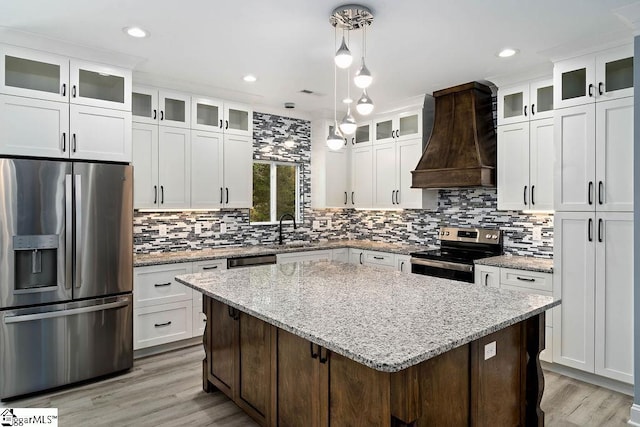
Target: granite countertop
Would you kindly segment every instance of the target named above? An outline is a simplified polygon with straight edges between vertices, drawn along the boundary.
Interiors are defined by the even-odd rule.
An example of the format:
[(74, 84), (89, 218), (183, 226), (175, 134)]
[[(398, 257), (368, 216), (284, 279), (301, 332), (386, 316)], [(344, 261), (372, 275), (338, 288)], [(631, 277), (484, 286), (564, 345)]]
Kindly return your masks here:
[(511, 255), (504, 255), (498, 256), (475, 260), (475, 264), (523, 270), (547, 273), (553, 273), (553, 260), (551, 259)]
[(380, 371), (393, 372), (402, 370), (537, 314), (559, 304), (551, 297), (477, 286), (466, 283), (420, 275), (414, 275), (365, 266), (334, 262), (316, 262), (288, 263), (176, 276), (176, 280), (222, 302), (360, 363)]
[(227, 247), (190, 251), (167, 252), (151, 254), (134, 254), (134, 267), (187, 262), (200, 261), (258, 255), (268, 255), (281, 253), (310, 251), (328, 249), (351, 248), (366, 250), (373, 250), (405, 255), (414, 252), (434, 248), (430, 246), (425, 246), (394, 244), (373, 241), (357, 240), (335, 240), (326, 242), (310, 243), (294, 243), (279, 245), (260, 245)]

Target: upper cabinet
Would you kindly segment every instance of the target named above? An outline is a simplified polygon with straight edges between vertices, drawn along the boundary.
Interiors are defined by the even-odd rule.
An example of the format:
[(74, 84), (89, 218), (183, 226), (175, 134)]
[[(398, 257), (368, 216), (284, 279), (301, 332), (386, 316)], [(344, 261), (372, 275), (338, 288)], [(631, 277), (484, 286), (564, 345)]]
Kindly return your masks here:
[(412, 139), (418, 136), (422, 137), (422, 110), (414, 110), (384, 117), (373, 121), (374, 133), (374, 143), (380, 143)]
[(248, 136), (252, 137), (253, 129), (253, 110), (244, 105), (224, 102), (224, 133), (227, 134), (242, 136)]
[(555, 108), (562, 108), (576, 106), (594, 102), (633, 96), (633, 47), (631, 45), (593, 55), (587, 55), (559, 62), (554, 65), (554, 86), (558, 89), (554, 95), (554, 102)]
[(0, 115), (2, 119), (0, 154), (68, 159), (131, 162), (131, 74), (130, 70), (72, 59), (23, 48), (0, 45)]
[(503, 125), (523, 122), (533, 120), (553, 117), (554, 99), (553, 81), (550, 79), (546, 79), (503, 88), (500, 88), (498, 96), (498, 125)]
[[(333, 120), (318, 120), (312, 122), (312, 142), (311, 167), (312, 193), (311, 202), (313, 208), (326, 208), (351, 207), (351, 190), (349, 170), (349, 164), (350, 152), (353, 146), (346, 143), (338, 150), (332, 150), (327, 147), (326, 142), (328, 136), (332, 131), (334, 124)], [(358, 135), (358, 130), (353, 137), (353, 145)]]
[(139, 123), (157, 124), (165, 126), (184, 128), (188, 129), (191, 125), (191, 99), (190, 95), (178, 92), (164, 90), (160, 89), (143, 87), (134, 87), (132, 95), (132, 107), (133, 121)]

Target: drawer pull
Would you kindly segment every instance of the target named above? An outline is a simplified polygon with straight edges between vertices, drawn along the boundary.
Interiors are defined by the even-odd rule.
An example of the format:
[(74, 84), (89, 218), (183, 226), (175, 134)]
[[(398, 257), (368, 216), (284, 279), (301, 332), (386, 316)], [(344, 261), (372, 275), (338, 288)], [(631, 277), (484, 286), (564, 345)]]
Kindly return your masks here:
[(212, 266), (202, 267), (203, 270), (211, 270), (216, 269), (218, 268), (217, 264), (216, 266)]
[(384, 257), (377, 256), (373, 256), (374, 259), (379, 260), (384, 260)]
[(167, 321), (169, 322), (161, 323), (157, 323), (153, 325), (156, 327), (162, 327), (171, 325), (172, 321)]
[(170, 286), (171, 284), (171, 282), (166, 282), (168, 283), (164, 283), (154, 284), (154, 287), (161, 287)]
[(531, 282), (535, 282), (536, 279), (534, 278), (525, 278), (518, 276), (517, 275), (517, 279), (522, 281)]

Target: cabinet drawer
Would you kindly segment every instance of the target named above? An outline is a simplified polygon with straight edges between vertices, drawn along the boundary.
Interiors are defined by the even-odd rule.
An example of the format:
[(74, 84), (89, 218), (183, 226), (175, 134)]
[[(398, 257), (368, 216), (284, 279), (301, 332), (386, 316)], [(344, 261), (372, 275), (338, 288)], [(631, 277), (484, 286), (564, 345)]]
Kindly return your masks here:
[(139, 308), (135, 310), (134, 327), (134, 350), (158, 345), (180, 340), (187, 339), (192, 337), (192, 322), (193, 322), (191, 301), (184, 301), (176, 303), (159, 305), (150, 307)]
[(364, 260), (365, 264), (380, 266), (386, 266), (395, 269), (395, 255), (393, 254), (381, 252), (371, 251), (364, 251)]
[(202, 337), (204, 333), (206, 322), (206, 318), (205, 314), (201, 311), (201, 307), (199, 308), (194, 306), (192, 310), (192, 327), (193, 337)]
[(500, 280), (501, 285), (509, 285), (517, 287), (526, 288), (534, 291), (536, 290), (548, 292), (553, 292), (552, 275), (548, 273), (542, 273), (527, 271), (512, 269), (502, 268)]
[(181, 301), (189, 301), (190, 306), (192, 303), (192, 290), (174, 280), (174, 276), (191, 273), (191, 264), (189, 263), (156, 266), (134, 268), (134, 307), (145, 307)]
[(276, 256), (278, 264), (283, 263), (291, 262), (314, 261), (331, 261), (332, 257), (332, 254), (330, 250), (322, 250), (318, 251), (312, 251), (277, 254)]
[(215, 260), (199, 261), (193, 263), (193, 273), (210, 272), (227, 269), (227, 259), (213, 259)]

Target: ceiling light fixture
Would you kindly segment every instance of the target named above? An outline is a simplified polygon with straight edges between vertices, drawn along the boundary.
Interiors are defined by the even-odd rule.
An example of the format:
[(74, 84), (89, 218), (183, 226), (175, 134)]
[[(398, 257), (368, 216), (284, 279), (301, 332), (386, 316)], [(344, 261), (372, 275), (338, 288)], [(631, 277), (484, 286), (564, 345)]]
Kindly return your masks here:
[(130, 36), (136, 38), (144, 38), (149, 36), (149, 32), (139, 27), (133, 26), (131, 27), (127, 27), (123, 28), (123, 31)]
[[(329, 134), (326, 143), (329, 149), (335, 151), (340, 149), (344, 145), (344, 141), (343, 137), (339, 132), (337, 121), (337, 69), (334, 63), (334, 121), (333, 126), (329, 126)], [(335, 31), (334, 33), (334, 46), (335, 44)]]
[[(347, 69), (347, 96), (343, 101), (347, 106), (347, 112), (340, 123), (339, 128), (342, 135), (354, 133), (358, 127), (351, 113), (351, 104), (353, 100), (350, 96), (350, 73), (349, 69), (352, 62), (352, 57), (347, 45), (350, 40), (350, 32), (354, 30), (362, 30), (362, 46), (361, 65), (353, 77), (354, 84), (364, 92), (356, 104), (356, 111), (361, 115), (366, 115), (372, 113), (374, 105), (366, 91), (372, 82), (372, 75), (365, 63), (366, 51), (366, 28), (373, 23), (373, 12), (365, 6), (354, 4), (347, 4), (335, 8), (330, 17), (330, 23), (334, 28), (334, 49), (337, 41), (337, 30), (342, 29), (342, 40), (334, 59), (337, 67)], [(338, 91), (335, 86), (336, 71), (334, 66), (334, 91)], [(335, 119), (337, 106), (334, 102), (334, 121), (338, 124)], [(343, 145), (336, 142), (335, 145), (338, 149)]]
[(510, 48), (506, 48), (502, 50), (501, 50), (497, 55), (502, 58), (505, 58), (513, 56), (519, 52), (517, 49)]
[(243, 80), (246, 82), (252, 83), (257, 81), (257, 79), (254, 75), (250, 74), (248, 74), (243, 77)]

